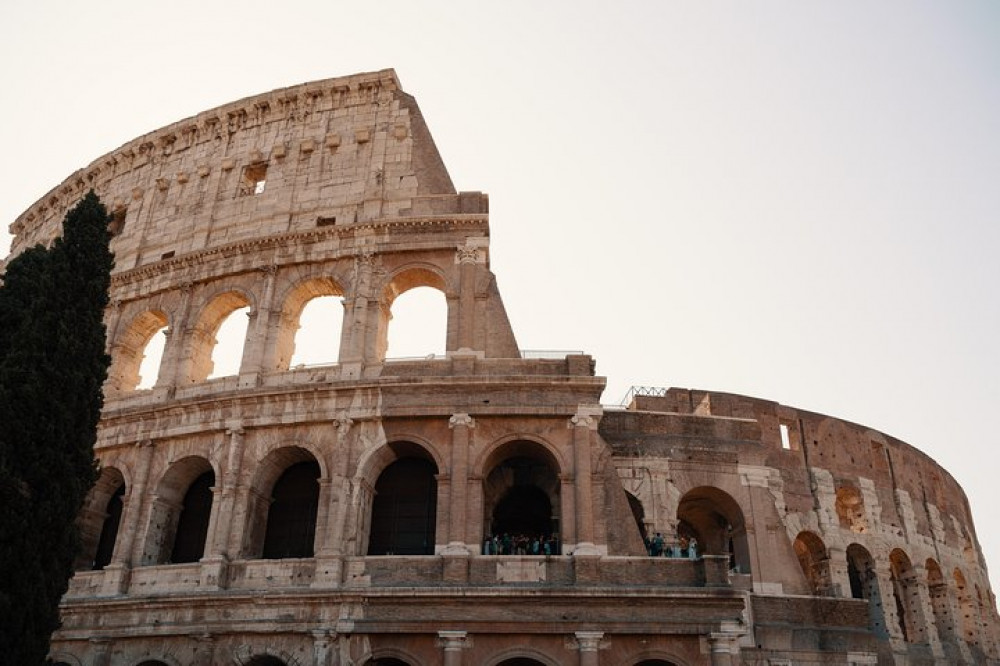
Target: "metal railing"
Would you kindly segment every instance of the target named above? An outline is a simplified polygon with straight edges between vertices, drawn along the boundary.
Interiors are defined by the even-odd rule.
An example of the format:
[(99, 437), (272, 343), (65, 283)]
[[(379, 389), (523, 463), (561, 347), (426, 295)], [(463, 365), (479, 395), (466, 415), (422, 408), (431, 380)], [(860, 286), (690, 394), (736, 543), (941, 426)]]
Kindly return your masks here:
[(526, 359), (563, 359), (569, 355), (584, 355), (585, 352), (578, 350), (542, 350), (520, 349), (521, 358)]
[(620, 403), (620, 407), (629, 405), (634, 397), (639, 396), (665, 397), (669, 389), (666, 387), (644, 386), (632, 386), (628, 391)]

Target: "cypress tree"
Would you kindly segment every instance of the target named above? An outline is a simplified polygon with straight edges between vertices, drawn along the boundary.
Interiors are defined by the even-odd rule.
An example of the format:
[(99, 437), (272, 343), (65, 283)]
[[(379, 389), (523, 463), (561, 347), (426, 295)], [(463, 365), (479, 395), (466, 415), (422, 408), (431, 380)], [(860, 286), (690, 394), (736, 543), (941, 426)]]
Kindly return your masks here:
[(72, 575), (78, 540), (75, 522), (86, 495), (95, 480), (94, 444), (103, 398), (102, 389), (110, 359), (105, 352), (104, 310), (107, 304), (113, 258), (109, 249), (108, 213), (92, 190), (64, 218), (62, 235), (47, 249), (38, 245), (9, 261), (0, 292), (0, 653), (3, 663), (26, 665), (45, 664), (52, 632), (59, 627), (58, 605)]

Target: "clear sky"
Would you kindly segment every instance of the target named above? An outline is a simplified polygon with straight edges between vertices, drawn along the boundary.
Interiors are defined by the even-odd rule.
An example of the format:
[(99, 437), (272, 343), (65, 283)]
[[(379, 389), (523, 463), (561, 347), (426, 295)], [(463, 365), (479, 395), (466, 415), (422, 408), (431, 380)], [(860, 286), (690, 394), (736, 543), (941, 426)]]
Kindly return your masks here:
[(76, 169), (143, 133), (239, 98), (311, 80), (394, 67), (405, 90), (416, 96), (458, 189), (487, 191), (491, 196), (492, 262), (521, 348), (581, 349), (596, 356), (598, 373), (608, 377), (607, 403), (617, 403), (632, 384), (688, 387), (744, 393), (866, 424), (920, 447), (951, 472), (966, 489), (994, 579), (999, 573), (1000, 436), (992, 416), (1000, 406), (1000, 50), (1000, 5), (993, 0), (846, 2), (527, 2), (483, 3), (198, 1), (152, 5), (114, 0), (89, 3), (40, 1), (0, 4), (0, 147), (0, 257), (10, 244), (6, 227), (17, 215)]

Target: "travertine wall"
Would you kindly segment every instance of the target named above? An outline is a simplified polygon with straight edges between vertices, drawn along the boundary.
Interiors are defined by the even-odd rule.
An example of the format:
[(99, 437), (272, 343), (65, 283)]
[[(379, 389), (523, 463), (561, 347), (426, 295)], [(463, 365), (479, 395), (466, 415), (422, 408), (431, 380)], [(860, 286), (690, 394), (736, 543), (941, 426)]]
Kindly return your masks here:
[[(456, 193), (417, 106), (389, 70), (296, 86), (235, 102), (138, 138), (74, 174), (13, 222), (14, 253), (54, 237), (65, 211), (93, 186), (114, 211), (116, 267), (107, 321), (112, 363), (96, 453), (103, 471), (79, 520), (85, 547), (52, 645), (57, 662), (88, 665), (505, 664), (657, 665), (997, 663), (996, 608), (964, 495), (953, 479), (920, 451), (862, 426), (753, 398), (677, 389), (637, 398), (627, 410), (599, 406), (604, 383), (586, 354), (523, 358), (489, 266), (488, 199), (481, 193)], [(446, 356), (395, 361), (384, 358), (394, 299), (416, 286), (437, 289), (447, 302)], [(345, 312), (335, 364), (290, 368), (300, 315), (311, 298), (339, 296)], [(551, 554), (484, 555), (483, 541), (503, 519), (498, 506), (521, 491), (559, 545)], [(250, 315), (238, 373), (210, 380), (216, 333), (229, 314), (246, 307)], [(419, 520), (390, 519), (386, 502), (418, 487), (384, 480), (404, 461), (420, 461), (406, 472), (429, 488)], [(374, 554), (375, 533), (386, 525), (416, 530), (425, 540), (422, 553)], [(153, 388), (137, 389), (140, 363), (154, 334), (167, 331), (164, 359)], [(281, 542), (278, 515), (307, 526), (306, 542)], [(663, 538), (674, 557), (649, 557), (642, 535)], [(276, 540), (295, 556), (267, 554)], [(300, 514), (281, 514), (283, 503), (296, 501)], [(698, 542), (680, 557), (680, 537)]]

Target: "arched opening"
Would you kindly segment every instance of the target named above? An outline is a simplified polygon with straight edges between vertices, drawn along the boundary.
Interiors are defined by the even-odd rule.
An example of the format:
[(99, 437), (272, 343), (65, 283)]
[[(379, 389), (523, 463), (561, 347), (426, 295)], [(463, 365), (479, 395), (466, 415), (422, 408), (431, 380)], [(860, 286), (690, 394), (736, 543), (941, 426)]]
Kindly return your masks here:
[(121, 473), (116, 469), (108, 467), (102, 470), (83, 507), (77, 521), (81, 544), (78, 556), (74, 563), (75, 570), (101, 570), (111, 562), (123, 513), (126, 485)]
[(444, 357), (446, 347), (448, 308), (444, 294), (437, 288), (422, 286), (413, 288), (401, 294), (393, 300), (389, 317), (392, 323), (388, 326), (386, 359), (435, 356)]
[(906, 642), (915, 643), (924, 642), (924, 633), (923, 619), (920, 612), (918, 592), (911, 563), (907, 555), (901, 549), (894, 549), (890, 554), (890, 577), (892, 585), (894, 601), (900, 634)]
[(122, 484), (108, 501), (105, 511), (106, 516), (102, 526), (93, 565), (93, 570), (101, 570), (111, 562), (120, 526), (123, 509), (125, 490), (126, 485)]
[(145, 660), (136, 666), (169, 666), (165, 662), (157, 660)]
[(860, 492), (856, 487), (849, 485), (843, 485), (837, 489), (835, 506), (841, 527), (856, 533), (864, 533), (867, 529), (867, 521), (863, 498)]
[(297, 284), (284, 299), (271, 364), (272, 370), (284, 370), (301, 365), (333, 364), (339, 361), (344, 312), (342, 288), (332, 279), (325, 277), (310, 279)]
[(559, 532), (560, 486), (556, 464), (551, 455), (540, 445), (529, 441), (508, 442), (491, 456), (495, 462), (484, 480), (484, 527), (487, 539), (492, 539), (495, 545), (492, 551), (502, 555), (521, 554), (555, 555), (561, 553), (561, 536)]
[(543, 662), (526, 657), (514, 657), (516, 658), (507, 659), (497, 664), (497, 666), (545, 666)]
[(286, 662), (276, 657), (269, 655), (259, 655), (251, 658), (250, 660), (246, 662), (246, 666), (287, 666)]
[(873, 633), (880, 638), (887, 638), (888, 634), (883, 613), (881, 597), (873, 558), (866, 549), (858, 544), (852, 544), (847, 547), (846, 553), (852, 598), (868, 600), (869, 609), (869, 619)]
[[(189, 456), (174, 463), (163, 476), (153, 497), (141, 563), (145, 565), (197, 561), (203, 556), (212, 501), (211, 487), (214, 483), (214, 473), (209, 462), (200, 456)], [(180, 560), (174, 559), (175, 554), (184, 558)]]
[(660, 659), (648, 659), (636, 663), (635, 666), (677, 666), (672, 662)]
[(751, 570), (750, 555), (743, 512), (734, 499), (724, 491), (714, 487), (702, 486), (689, 491), (682, 497), (678, 507), (678, 538), (682, 549), (693, 540), (697, 554), (728, 555), (732, 569), (741, 574), (748, 574)]
[[(217, 296), (204, 308), (188, 340), (188, 366), (187, 377), (189, 382), (194, 383), (203, 381), (212, 376), (221, 376), (225, 374), (238, 374), (246, 337), (247, 325), (246, 317), (241, 315), (233, 318), (236, 313), (248, 313), (250, 304), (246, 296), (237, 292), (228, 292)], [(227, 338), (225, 346), (220, 345), (218, 337), (223, 323), (228, 323), (231, 318), (232, 322), (226, 332), (230, 335), (242, 333), (242, 337)], [(224, 362), (225, 367), (216, 372), (214, 362), (217, 357)]]
[(339, 361), (339, 354), (344, 312), (343, 299), (337, 296), (329, 295), (314, 297), (304, 305), (298, 320), (298, 329), (295, 334), (290, 365), (292, 369), (308, 366), (334, 364)]
[(183, 499), (170, 560), (173, 563), (196, 562), (204, 556), (207, 536), (213, 500), (214, 472), (208, 471), (200, 475), (189, 487)]
[(830, 594), (830, 583), (829, 560), (825, 545), (819, 536), (812, 532), (803, 531), (796, 538), (793, 544), (794, 549), (807, 582), (809, 590), (813, 595), (823, 596)]
[(109, 370), (109, 388), (111, 393), (124, 393), (139, 389), (147, 389), (153, 387), (158, 380), (162, 357), (165, 349), (168, 320), (166, 314), (158, 310), (144, 312), (136, 317), (115, 342), (112, 348), (112, 364)]
[(633, 517), (639, 530), (639, 532), (644, 542), (648, 544), (648, 536), (643, 505), (637, 497), (628, 491), (625, 491), (629, 506)]
[(401, 456), (382, 471), (375, 485), (375, 493), (372, 502), (372, 514), (368, 555), (428, 555), (434, 553), (435, 540), (437, 490), (437, 466), (415, 445), (407, 446), (400, 442), (394, 446), (400, 450)]
[(213, 369), (207, 378), (212, 379), (221, 377), (238, 375), (241, 367), (242, 357), (248, 330), (250, 311), (248, 305), (233, 311), (225, 318), (219, 326), (216, 336), (216, 341), (211, 356), (211, 365)]
[(385, 657), (381, 658), (374, 658), (367, 661), (365, 666), (410, 666), (409, 663), (400, 659), (391, 657)]
[(268, 512), (262, 555), (263, 559), (304, 558), (313, 556), (318, 505), (320, 469), (316, 461), (302, 461), (294, 464), (287, 468), (274, 485)]
[(928, 558), (925, 563), (925, 567), (927, 574), (927, 586), (934, 619), (934, 623), (938, 636), (942, 642), (954, 642), (956, 634), (950, 606), (949, 591), (941, 569), (937, 562), (933, 558)]

